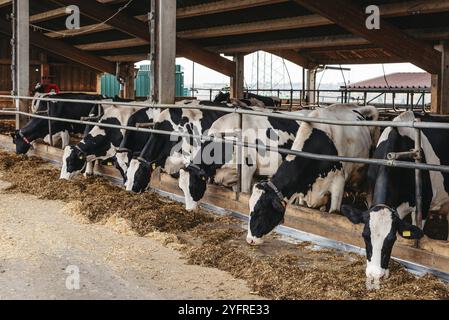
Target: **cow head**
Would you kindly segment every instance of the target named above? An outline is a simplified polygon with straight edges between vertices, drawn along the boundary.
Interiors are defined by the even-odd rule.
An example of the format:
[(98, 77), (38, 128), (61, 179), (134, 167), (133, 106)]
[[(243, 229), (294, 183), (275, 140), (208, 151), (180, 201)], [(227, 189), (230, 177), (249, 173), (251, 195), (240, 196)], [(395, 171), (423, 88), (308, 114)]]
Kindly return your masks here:
[(82, 172), (86, 168), (87, 162), (87, 157), (86, 153), (82, 151), (82, 150), (75, 146), (67, 146), (64, 150), (63, 160), (63, 164), (60, 176), (60, 179), (70, 180), (71, 179)]
[(346, 205), (342, 205), (342, 212), (352, 223), (357, 224), (364, 223), (364, 229), (362, 235), (365, 241), (367, 262), (366, 273), (367, 278), (366, 283), (368, 290), (376, 289), (380, 289), (380, 279), (383, 277), (388, 278), (389, 274), (389, 263), (393, 246), (397, 238), (397, 234), (406, 239), (420, 239), (424, 235), (422, 230), (400, 219), (397, 211), (387, 206), (381, 205), (376, 206), (365, 212)]
[(207, 180), (208, 180), (207, 175), (205, 171), (199, 167), (195, 165), (190, 164), (184, 168), (180, 170), (179, 182), (179, 186), (184, 193), (185, 199), (186, 210), (196, 210), (198, 206), (198, 203), (204, 195), (206, 190)]
[(127, 172), (131, 162), (133, 155), (132, 151), (128, 149), (120, 148), (117, 152), (115, 156), (117, 165), (126, 183), (127, 177)]
[(40, 83), (37, 83), (35, 87), (32, 92), (33, 95), (45, 93), (45, 86)]
[(143, 193), (150, 183), (151, 179), (151, 174), (156, 168), (156, 163), (152, 164), (140, 157), (131, 160), (129, 167), (127, 171), (127, 175), (125, 185), (127, 191), (131, 191), (137, 193)]
[(286, 209), (286, 204), (279, 192), (273, 184), (269, 182), (265, 182), (254, 185), (253, 192), (249, 202), (250, 208), (250, 218), (248, 228), (247, 242), (252, 245), (258, 245), (263, 243), (262, 237), (266, 235), (283, 222)]
[(10, 133), (13, 140), (13, 142), (16, 146), (16, 153), (19, 154), (26, 154), (32, 147), (32, 145), (30, 141), (20, 130), (16, 130), (14, 133)]

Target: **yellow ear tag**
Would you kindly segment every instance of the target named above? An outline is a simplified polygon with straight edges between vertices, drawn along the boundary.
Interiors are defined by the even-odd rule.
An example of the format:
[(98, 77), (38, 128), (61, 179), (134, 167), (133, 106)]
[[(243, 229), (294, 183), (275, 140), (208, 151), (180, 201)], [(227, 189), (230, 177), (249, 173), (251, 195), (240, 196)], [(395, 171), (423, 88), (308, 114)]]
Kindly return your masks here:
[(403, 231), (402, 235), (404, 236), (402, 237), (411, 237), (411, 231), (407, 230), (408, 231)]
[(206, 177), (201, 177), (202, 181), (206, 181)]
[(152, 169), (155, 170), (156, 169), (156, 165), (154, 162), (152, 165)]
[(108, 166), (112, 166), (114, 164), (112, 162), (108, 162), (107, 164)]

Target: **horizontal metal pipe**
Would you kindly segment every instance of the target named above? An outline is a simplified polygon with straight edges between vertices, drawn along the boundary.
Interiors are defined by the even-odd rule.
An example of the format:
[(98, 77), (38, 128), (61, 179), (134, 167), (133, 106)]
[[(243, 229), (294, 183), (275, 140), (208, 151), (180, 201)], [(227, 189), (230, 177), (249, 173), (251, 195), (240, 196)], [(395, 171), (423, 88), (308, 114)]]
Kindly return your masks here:
[[(282, 154), (292, 155), (315, 160), (337, 161), (354, 163), (369, 164), (410, 169), (417, 169), (429, 171), (448, 172), (449, 174), (449, 166), (444, 166), (429, 164), (418, 164), (411, 162), (407, 162), (391, 160), (358, 158), (334, 156), (328, 155), (316, 154), (282, 148), (272, 147), (248, 143), (244, 143), (237, 141), (232, 141), (225, 139), (210, 136), (194, 135), (186, 133), (176, 132), (172, 132), (160, 130), (144, 128), (138, 128), (130, 126), (125, 126), (102, 123), (92, 122), (79, 120), (63, 119), (55, 117), (37, 115), (24, 112), (16, 111), (16, 114), (42, 119), (94, 126), (117, 129), (121, 129), (139, 132), (145, 132), (180, 137), (197, 139), (203, 141), (211, 141), (219, 143), (224, 143), (267, 151), (278, 152)], [(0, 109), (0, 115), (2, 112)]]
[(384, 121), (346, 121), (314, 118), (296, 115), (288, 115), (284, 113), (271, 113), (228, 107), (202, 106), (154, 104), (133, 103), (104, 101), (100, 100), (96, 101), (63, 99), (39, 98), (14, 96), (4, 96), (0, 95), (0, 98), (22, 99), (31, 100), (35, 99), (43, 101), (55, 101), (73, 103), (98, 104), (113, 105), (120, 105), (121, 107), (154, 108), (159, 108), (188, 109), (192, 109), (216, 111), (222, 112), (242, 114), (275, 118), (313, 123), (346, 126), (353, 126), (370, 127), (374, 126), (383, 127), (401, 127), (425, 129), (444, 129), (449, 130), (449, 123), (404, 121), (400, 122)]

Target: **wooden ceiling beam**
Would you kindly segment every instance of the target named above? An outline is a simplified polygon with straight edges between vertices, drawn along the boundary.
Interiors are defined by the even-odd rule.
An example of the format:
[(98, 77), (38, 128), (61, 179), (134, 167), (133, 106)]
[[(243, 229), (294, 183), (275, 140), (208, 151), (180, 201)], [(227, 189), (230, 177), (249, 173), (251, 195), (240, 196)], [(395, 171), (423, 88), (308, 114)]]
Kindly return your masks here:
[(342, 0), (335, 0), (327, 2), (312, 0), (294, 0), (300, 5), (320, 15), (325, 17), (354, 34), (362, 37), (370, 42), (379, 46), (385, 49), (392, 54), (412, 63), (433, 74), (438, 74), (441, 69), (441, 53), (434, 49), (431, 44), (419, 40), (407, 34), (400, 29), (394, 26), (381, 18), (381, 28), (370, 30), (366, 27), (366, 22), (367, 16), (363, 10), (348, 1)]
[(65, 16), (67, 15), (66, 10), (66, 8), (62, 7), (40, 13), (30, 16), (30, 22), (33, 23), (37, 23), (54, 19)]
[[(99, 3), (88, 0), (49, 0), (62, 5), (77, 5), (82, 13), (92, 19), (100, 22), (109, 19), (106, 23), (114, 28), (132, 36), (147, 43), (139, 42), (145, 44), (149, 44), (150, 40), (150, 34), (147, 24), (133, 17), (129, 17), (121, 13), (118, 14), (109, 8)], [(234, 63), (189, 41), (177, 38), (177, 53), (191, 60), (229, 76), (234, 75), (236, 69)], [(88, 44), (92, 48), (96, 44)], [(116, 14), (112, 19), (108, 18)], [(86, 49), (85, 44), (82, 48)], [(99, 49), (89, 49), (92, 50), (97, 50)]]
[(144, 40), (132, 38), (128, 39), (112, 41), (104, 42), (75, 45), (76, 48), (87, 51), (94, 51), (107, 50), (124, 48), (133, 47), (143, 46), (148, 45), (148, 42)]
[[(297, 50), (314, 49), (323, 50), (336, 47), (340, 48), (358, 46), (371, 46), (380, 47), (359, 36), (349, 35), (340, 35), (336, 36), (329, 36), (311, 37), (295, 39), (287, 39), (270, 41), (250, 42), (246, 42), (242, 44), (235, 44), (223, 46), (210, 46), (208, 49), (215, 52), (224, 53), (242, 52), (246, 53), (261, 50), (269, 51), (272, 50), (284, 50), (288, 49)], [(414, 35), (417, 39), (429, 41), (434, 41), (438, 40), (449, 39), (449, 29), (436, 29), (422, 30), (410, 29), (403, 32)]]
[[(178, 36), (187, 39), (195, 39), (219, 37), (245, 34), (258, 33), (270, 31), (275, 31), (297, 29), (306, 28), (329, 25), (333, 25), (335, 23), (327, 18), (316, 14), (310, 15), (269, 20), (261, 22), (261, 21), (206, 28), (195, 29), (178, 32)], [(407, 16), (421, 14), (427, 14), (439, 12), (449, 12), (449, 1), (433, 0), (421, 1), (423, 0), (396, 3), (381, 5), (379, 6), (382, 17), (386, 18)]]
[(318, 65), (313, 61), (307, 57), (304, 56), (296, 51), (292, 50), (270, 50), (269, 53), (273, 54), (289, 61), (295, 64), (307, 69), (311, 69)]
[[(65, 43), (61, 41), (49, 38), (38, 32), (30, 31), (30, 44), (36, 47), (40, 48), (53, 54), (86, 66), (98, 71), (102, 72), (115, 73), (115, 64), (111, 62), (81, 50)], [(4, 19), (0, 18), (0, 31), (6, 35), (11, 36), (11, 23)]]
[(177, 9), (177, 18), (179, 19), (188, 18), (219, 13), (240, 10), (254, 7), (261, 6), (269, 5), (279, 3), (288, 2), (288, 0), (223, 0), (182, 8)]
[(11, 4), (12, 4), (12, 0), (0, 0), (0, 8), (3, 7), (7, 6)]

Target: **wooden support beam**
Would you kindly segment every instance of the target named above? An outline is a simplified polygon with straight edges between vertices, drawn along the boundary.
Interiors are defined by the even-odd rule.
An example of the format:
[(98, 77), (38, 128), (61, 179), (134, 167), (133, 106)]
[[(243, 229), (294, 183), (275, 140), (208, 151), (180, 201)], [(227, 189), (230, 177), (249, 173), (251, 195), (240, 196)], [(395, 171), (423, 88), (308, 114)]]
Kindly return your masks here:
[(144, 40), (140, 39), (130, 38), (132, 39), (128, 39), (112, 41), (96, 43), (91, 43), (87, 44), (77, 45), (75, 47), (82, 50), (89, 51), (107, 50), (123, 48), (135, 47), (148, 45), (148, 42)]
[[(109, 19), (107, 23), (114, 28), (146, 42), (150, 43), (150, 34), (147, 24), (135, 18), (127, 16), (121, 13), (117, 14), (111, 9), (93, 1), (77, 0), (49, 0), (62, 5), (78, 5), (82, 13), (99, 22)], [(205, 66), (229, 76), (233, 75), (235, 71), (235, 64), (232, 62), (189, 41), (177, 38), (176, 43), (178, 54), (182, 56)], [(108, 19), (112, 16), (115, 18)]]
[(7, 6), (12, 4), (12, 0), (0, 0), (0, 8), (3, 7)]
[[(335, 36), (310, 37), (295, 39), (287, 39), (270, 41), (247, 42), (239, 44), (230, 44), (222, 46), (213, 46), (206, 48), (214, 52), (226, 53), (241, 52), (247, 53), (259, 50), (271, 51), (274, 50), (284, 50), (289, 49), (293, 50), (314, 49), (325, 50), (323, 48), (363, 46), (378, 46), (371, 43), (363, 37), (351, 35), (339, 35)], [(418, 39), (423, 40), (433, 41), (436, 39), (449, 39), (449, 29), (439, 29), (435, 30), (431, 29), (425, 30), (420, 30), (412, 29), (403, 31), (414, 36)]]
[(65, 6), (60, 8), (58, 8), (30, 16), (30, 22), (33, 23), (37, 23), (54, 19), (65, 16), (67, 15)]
[(358, 35), (366, 39), (370, 42), (384, 48), (394, 55), (400, 57), (433, 74), (439, 73), (440, 68), (441, 54), (437, 51), (429, 44), (412, 37), (383, 19), (381, 19), (381, 26), (380, 30), (375, 29), (371, 30), (366, 28), (366, 22), (367, 16), (362, 9), (347, 1), (341, 0), (335, 0), (330, 2), (326, 2), (313, 0), (294, 0), (300, 5), (325, 17), (354, 34)]
[(302, 67), (307, 69), (316, 67), (318, 65), (317, 64), (306, 57), (302, 55), (296, 51), (292, 50), (269, 50), (268, 52), (278, 56), (287, 60)]
[[(179, 37), (187, 39), (196, 39), (228, 36), (266, 32), (267, 30), (272, 31), (286, 30), (315, 27), (335, 24), (328, 18), (315, 14), (313, 15), (308, 15), (262, 21), (253, 22), (195, 29), (178, 32)], [(445, 12), (449, 11), (449, 1), (434, 0), (420, 1), (422, 0), (396, 3), (381, 5), (379, 6), (381, 15), (386, 18), (407, 16), (409, 15), (426, 14), (440, 12)]]
[(122, 13), (118, 13), (114, 10), (102, 4), (95, 1), (77, 0), (49, 0), (62, 6), (66, 6), (75, 5), (79, 7), (82, 14), (96, 21), (102, 22), (107, 20), (107, 24), (120, 31), (131, 36), (148, 41), (150, 40), (150, 36), (147, 24), (132, 17), (129, 17)]
[(108, 60), (108, 61), (119, 62), (133, 62), (135, 63), (143, 60), (147, 60), (148, 58), (148, 54), (144, 53), (140, 54), (136, 54), (122, 55), (116, 55), (104, 56), (101, 58)]
[(286, 0), (222, 0), (220, 1), (210, 2), (198, 5), (181, 8), (177, 10), (177, 18), (179, 19), (188, 18), (212, 14), (245, 9), (254, 7), (261, 6), (269, 5), (278, 3), (289, 2)]
[[(100, 72), (115, 73), (115, 64), (111, 62), (88, 53), (67, 44), (61, 41), (49, 38), (38, 32), (30, 32), (30, 43), (35, 46), (53, 54), (89, 67)], [(11, 25), (9, 21), (0, 18), (0, 32), (11, 36)]]
[(216, 53), (206, 50), (199, 46), (189, 41), (177, 38), (177, 49), (178, 55), (184, 57), (209, 68), (217, 71), (221, 73), (230, 77), (234, 76), (235, 70), (235, 62), (229, 60), (221, 56), (217, 57)]
[(236, 67), (235, 75), (231, 78), (231, 97), (236, 98), (242, 99), (244, 95), (244, 69), (245, 63), (244, 65), (245, 55), (243, 54), (237, 54), (233, 57)]

